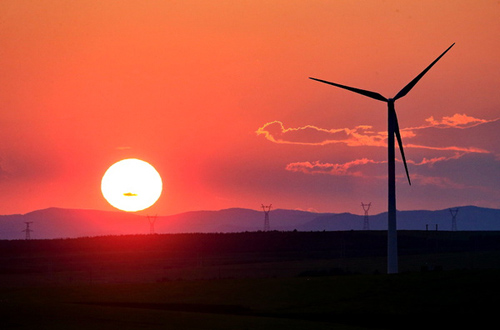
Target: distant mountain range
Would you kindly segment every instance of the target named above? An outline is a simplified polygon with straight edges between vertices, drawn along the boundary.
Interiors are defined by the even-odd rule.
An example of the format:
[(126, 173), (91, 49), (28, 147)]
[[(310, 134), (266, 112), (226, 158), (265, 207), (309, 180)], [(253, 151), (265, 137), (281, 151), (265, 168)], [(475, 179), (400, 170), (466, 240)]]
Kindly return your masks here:
[[(93, 236), (140, 234), (150, 234), (150, 225), (147, 217), (131, 213), (72, 209), (49, 208), (24, 214), (8, 215), (0, 216), (0, 239), (25, 239), (26, 222), (30, 222), (31, 239), (71, 238)], [(238, 208), (230, 208), (217, 211), (196, 211), (167, 216), (157, 216), (154, 225), (154, 231), (159, 234), (174, 233), (225, 233), (264, 230), (264, 212)], [(270, 230), (289, 231), (330, 231), (363, 230), (364, 216), (347, 213), (318, 213), (302, 211), (277, 209), (270, 212)], [(436, 230), (448, 231), (452, 229), (452, 217), (448, 209), (433, 211), (420, 210), (412, 211), (398, 211), (398, 230)], [(462, 206), (456, 217), (457, 231), (500, 231), (500, 209), (483, 208), (474, 206)], [(387, 226), (387, 212), (369, 216), (369, 230), (385, 230)]]

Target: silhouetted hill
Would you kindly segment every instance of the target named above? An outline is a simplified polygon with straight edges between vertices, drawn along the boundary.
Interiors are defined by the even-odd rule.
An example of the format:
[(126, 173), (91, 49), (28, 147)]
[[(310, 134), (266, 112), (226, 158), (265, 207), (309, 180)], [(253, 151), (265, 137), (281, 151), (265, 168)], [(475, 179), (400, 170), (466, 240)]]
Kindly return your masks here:
[[(202, 232), (233, 232), (254, 231), (263, 230), (264, 226), (264, 216), (262, 211), (238, 208), (231, 208), (217, 211), (196, 211), (158, 218), (156, 228), (165, 233)], [(304, 224), (313, 220), (322, 214), (304, 211), (275, 209), (271, 211), (270, 216), (271, 218), (271, 230), (293, 230)]]
[[(31, 222), (31, 239), (69, 238), (91, 236), (147, 234), (151, 231), (147, 217), (132, 213), (88, 210), (49, 208), (24, 214), (6, 215), (0, 216), (0, 239), (22, 239), (26, 236), (23, 231), (26, 227), (25, 222)], [(264, 216), (262, 211), (238, 208), (231, 208), (217, 211), (194, 211), (168, 216), (158, 216), (155, 225), (155, 233), (225, 233), (263, 230)], [(270, 216), (271, 229), (282, 231), (318, 231), (363, 230), (364, 216), (347, 213), (317, 213), (304, 211), (276, 209), (271, 211)], [(434, 211), (419, 210), (398, 212), (398, 229), (407, 230), (427, 230), (436, 230), (451, 230), (451, 215), (448, 209)], [(479, 231), (500, 230), (500, 210), (470, 206), (460, 207), (457, 217), (457, 230)], [(387, 226), (387, 213), (382, 213), (369, 216), (370, 230), (385, 230)]]
[(6, 215), (0, 216), (0, 238), (5, 239), (13, 239), (24, 238), (26, 234), (22, 231), (26, 228), (25, 222), (32, 222), (31, 226), (31, 237), (35, 239), (62, 238), (67, 238), (106, 235), (118, 235), (139, 233), (144, 232), (145, 226), (143, 217), (129, 213), (88, 210), (49, 208), (32, 212), (22, 215)]
[[(403, 211), (398, 211), (397, 214), (398, 229), (407, 230), (436, 230), (436, 225), (438, 230), (452, 230), (452, 217), (448, 209), (432, 211), (423, 210)], [(456, 217), (457, 230), (472, 231), (485, 231), (500, 230), (500, 209), (481, 208), (474, 206), (465, 206), (460, 208)], [(310, 222), (296, 229), (305, 231), (358, 230), (363, 230), (364, 216), (346, 213), (319, 216)], [(369, 216), (369, 224), (370, 230), (387, 230), (387, 212), (375, 215)]]

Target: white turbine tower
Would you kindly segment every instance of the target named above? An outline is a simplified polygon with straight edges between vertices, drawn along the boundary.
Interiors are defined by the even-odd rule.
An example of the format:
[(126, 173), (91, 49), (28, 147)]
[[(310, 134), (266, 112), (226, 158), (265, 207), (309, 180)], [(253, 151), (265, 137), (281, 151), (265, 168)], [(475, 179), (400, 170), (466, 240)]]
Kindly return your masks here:
[(311, 79), (341, 88), (384, 102), (388, 103), (388, 249), (387, 270), (389, 274), (398, 273), (397, 231), (396, 222), (396, 202), (395, 179), (395, 145), (394, 136), (396, 136), (400, 150), (409, 184), (411, 185), (408, 169), (404, 153), (397, 117), (394, 104), (396, 100), (406, 95), (427, 72), (447, 51), (453, 47), (454, 43), (446, 50), (424, 70), (417, 76), (392, 98), (386, 98), (379, 93), (342, 85), (335, 83), (310, 77)]

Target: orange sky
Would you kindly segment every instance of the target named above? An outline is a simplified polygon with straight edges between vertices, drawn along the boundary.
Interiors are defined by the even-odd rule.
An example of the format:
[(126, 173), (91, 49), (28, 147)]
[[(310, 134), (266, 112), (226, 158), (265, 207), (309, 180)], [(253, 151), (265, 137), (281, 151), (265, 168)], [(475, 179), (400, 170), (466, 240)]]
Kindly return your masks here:
[(374, 91), (390, 98), (455, 41), (456, 45), (427, 74), (406, 97), (395, 102), (413, 186), (406, 186), (402, 164), (397, 164), (398, 209), (436, 209), (470, 204), (500, 209), (500, 159), (499, 136), (500, 98), (497, 91), (500, 84), (500, 5), (497, 1), (188, 1), (36, 1), (8, 0), (0, 2), (0, 109), (0, 187), (3, 192), (0, 202), (0, 214), (23, 213), (42, 208), (54, 207), (114, 210), (100, 194), (100, 181), (106, 169), (120, 159), (134, 157), (148, 161), (158, 169), (164, 181), (164, 192), (156, 205), (142, 213), (165, 215), (192, 210), (240, 207), (258, 209), (262, 203), (281, 208), (362, 213), (360, 202), (372, 202), (371, 213), (386, 211), (386, 104), (307, 79), (311, 76)]

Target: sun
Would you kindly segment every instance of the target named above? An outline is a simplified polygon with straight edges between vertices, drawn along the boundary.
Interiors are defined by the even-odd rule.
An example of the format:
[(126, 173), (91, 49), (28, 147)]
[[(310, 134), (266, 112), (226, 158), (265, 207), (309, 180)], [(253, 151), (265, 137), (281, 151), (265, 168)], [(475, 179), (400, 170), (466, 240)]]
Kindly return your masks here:
[(112, 206), (123, 211), (132, 212), (143, 210), (151, 206), (157, 201), (161, 194), (162, 190), (162, 180), (159, 174), (153, 166), (146, 162), (135, 158), (130, 158), (119, 161), (108, 168), (103, 177), (101, 183), (101, 190), (104, 197)]

